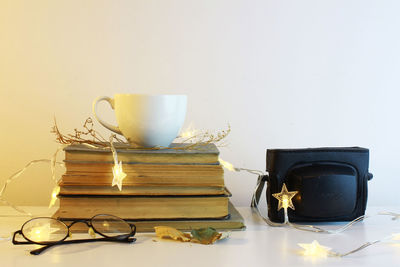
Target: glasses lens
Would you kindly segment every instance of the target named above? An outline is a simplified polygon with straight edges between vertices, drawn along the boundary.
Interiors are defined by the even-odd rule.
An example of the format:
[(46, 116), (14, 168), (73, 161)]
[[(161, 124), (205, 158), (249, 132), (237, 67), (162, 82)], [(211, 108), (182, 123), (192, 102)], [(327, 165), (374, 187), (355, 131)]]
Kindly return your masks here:
[(49, 218), (35, 218), (25, 223), (22, 228), (22, 232), (25, 237), (29, 240), (35, 242), (41, 243), (56, 242), (64, 239), (68, 234), (68, 227), (63, 223), (55, 219)]
[(92, 218), (91, 222), (94, 229), (105, 236), (109, 237), (113, 237), (123, 235), (130, 235), (132, 232), (131, 226), (125, 221), (115, 216), (109, 215), (96, 215), (96, 216)]

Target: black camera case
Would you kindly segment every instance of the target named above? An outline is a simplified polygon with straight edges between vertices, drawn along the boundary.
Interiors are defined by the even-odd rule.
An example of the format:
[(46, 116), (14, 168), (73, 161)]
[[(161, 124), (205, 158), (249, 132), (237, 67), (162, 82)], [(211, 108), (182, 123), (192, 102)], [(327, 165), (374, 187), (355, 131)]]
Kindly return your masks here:
[(367, 202), (367, 186), (368, 180), (372, 179), (372, 174), (368, 173), (369, 159), (369, 149), (357, 147), (348, 147), (344, 148), (319, 148), (297, 149), (267, 149), (267, 170), (269, 175), (265, 177), (268, 185), (266, 195), (268, 206), (268, 216), (271, 221), (278, 222), (284, 222), (283, 209), (277, 211), (278, 201), (272, 194), (281, 192), (282, 186), (286, 184), (288, 191), (299, 191), (292, 200), (296, 210), (288, 209), (288, 216), (290, 222), (331, 221), (350, 221), (364, 214)]

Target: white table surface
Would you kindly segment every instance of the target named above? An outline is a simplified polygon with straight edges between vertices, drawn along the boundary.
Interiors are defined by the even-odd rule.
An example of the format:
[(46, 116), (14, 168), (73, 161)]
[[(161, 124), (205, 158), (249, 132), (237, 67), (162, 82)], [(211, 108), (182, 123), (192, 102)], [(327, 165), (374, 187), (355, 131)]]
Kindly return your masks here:
[[(373, 216), (354, 226), (345, 232), (337, 235), (320, 234), (301, 231), (286, 227), (280, 228), (273, 228), (268, 226), (255, 214), (248, 207), (238, 208), (245, 219), (247, 227), (246, 231), (238, 231), (232, 232), (230, 238), (219, 242), (213, 245), (206, 245), (159, 240), (153, 233), (145, 233), (137, 234), (137, 241), (132, 244), (123, 244), (102, 242), (65, 245), (52, 248), (38, 256), (29, 255), (29, 251), (35, 248), (35, 245), (25, 245), (15, 246), (9, 241), (0, 241), (0, 267), (23, 266), (48, 266), (54, 264), (58, 266), (176, 266), (182, 266), (296, 266), (400, 266), (400, 243), (391, 242), (379, 243), (357, 253), (341, 258), (330, 257), (320, 258), (310, 258), (299, 255), (300, 248), (296, 243), (310, 243), (314, 240), (339, 252), (345, 252), (355, 248), (366, 242), (382, 238), (394, 233), (400, 233), (400, 220), (393, 220), (388, 216)], [(7, 207), (0, 207), (0, 235), (3, 237), (18, 229), (27, 218), (20, 215), (10, 217), (14, 212)], [(376, 207), (367, 209), (367, 214), (373, 215), (380, 211), (391, 211), (400, 213), (400, 208), (380, 208)], [(37, 207), (26, 208), (36, 214), (52, 213), (48, 209)], [(322, 225), (330, 229), (336, 229), (345, 223), (332, 223)]]

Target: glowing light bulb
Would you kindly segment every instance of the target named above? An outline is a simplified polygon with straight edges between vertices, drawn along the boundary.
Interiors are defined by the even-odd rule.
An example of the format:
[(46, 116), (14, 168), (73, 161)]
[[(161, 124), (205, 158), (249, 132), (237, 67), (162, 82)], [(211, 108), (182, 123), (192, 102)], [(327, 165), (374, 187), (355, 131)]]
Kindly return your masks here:
[(126, 178), (127, 174), (125, 173), (124, 172), (122, 168), (122, 163), (121, 160), (118, 164), (117, 161), (114, 165), (114, 166), (112, 169), (113, 173), (113, 177), (112, 186), (118, 185), (117, 186), (118, 188), (121, 192), (122, 188), (122, 181)]
[(49, 208), (52, 207), (55, 203), (57, 199), (57, 197), (60, 191), (60, 188), (57, 184), (56, 188), (55, 186), (51, 194), (51, 199), (49, 204)]
[(331, 248), (324, 246), (323, 246), (318, 243), (319, 242), (315, 240), (311, 243), (299, 243), (297, 244), (305, 250), (301, 252), (304, 256), (321, 257), (326, 257), (330, 252)]
[(220, 157), (219, 160), (219, 161), (221, 165), (225, 168), (230, 171), (237, 171), (235, 167), (234, 168), (233, 164), (230, 163), (221, 159)]
[(392, 239), (398, 241), (400, 241), (400, 233), (394, 233), (396, 234), (392, 234)]
[(286, 186), (284, 182), (282, 189), (280, 193), (275, 193), (271, 195), (276, 198), (279, 202), (278, 203), (278, 207), (277, 209), (278, 211), (283, 208), (286, 210), (288, 208), (290, 208), (294, 210), (295, 208), (293, 204), (292, 199), (298, 192), (299, 191), (288, 191)]
[(289, 200), (287, 195), (284, 195), (282, 198), (282, 207), (285, 209), (287, 209), (289, 205)]
[(184, 138), (191, 138), (195, 136), (196, 136), (197, 132), (197, 131), (192, 125), (191, 123), (184, 131), (180, 133), (179, 137)]

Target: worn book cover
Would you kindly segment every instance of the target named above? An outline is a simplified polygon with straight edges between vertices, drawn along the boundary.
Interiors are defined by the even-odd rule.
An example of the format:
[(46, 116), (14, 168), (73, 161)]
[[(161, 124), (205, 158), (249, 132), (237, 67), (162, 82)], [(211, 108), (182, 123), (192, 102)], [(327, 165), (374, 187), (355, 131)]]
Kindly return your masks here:
[(95, 195), (59, 195), (60, 205), (58, 214), (62, 218), (89, 218), (97, 214), (111, 214), (126, 219), (158, 219), (162, 218), (166, 219), (203, 218), (222, 218), (228, 216), (228, 200), (231, 195), (229, 191), (225, 191), (224, 194), (218, 195), (170, 196), (151, 196), (147, 195), (137, 196), (121, 196), (111, 195), (107, 196)]
[[(154, 226), (168, 226), (173, 227), (182, 231), (189, 231), (193, 229), (197, 229), (209, 227), (212, 227), (219, 231), (243, 230), (246, 228), (244, 220), (242, 216), (234, 206), (231, 202), (229, 202), (228, 209), (229, 215), (223, 218), (217, 219), (173, 219), (143, 220), (126, 220), (130, 223), (134, 224), (137, 228), (137, 232), (154, 232)], [(87, 232), (88, 230), (86, 224), (75, 224), (71, 229), (72, 232)], [(58, 218), (68, 224), (72, 221), (61, 217), (57, 211), (53, 216), (54, 218)]]

